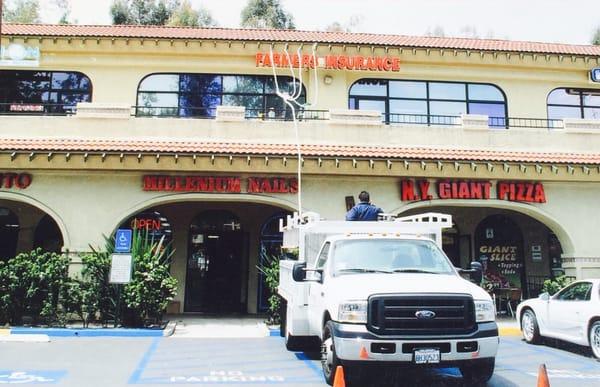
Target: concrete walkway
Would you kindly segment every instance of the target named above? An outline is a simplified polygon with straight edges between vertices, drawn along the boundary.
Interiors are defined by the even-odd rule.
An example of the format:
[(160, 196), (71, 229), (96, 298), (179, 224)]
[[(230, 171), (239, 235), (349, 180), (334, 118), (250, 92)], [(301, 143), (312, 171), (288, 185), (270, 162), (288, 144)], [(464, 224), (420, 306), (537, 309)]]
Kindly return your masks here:
[(175, 315), (166, 317), (171, 321), (175, 321), (177, 324), (172, 338), (251, 338), (266, 337), (270, 335), (269, 329), (264, 321), (264, 317), (248, 316), (227, 316), (223, 317), (217, 316), (193, 315)]

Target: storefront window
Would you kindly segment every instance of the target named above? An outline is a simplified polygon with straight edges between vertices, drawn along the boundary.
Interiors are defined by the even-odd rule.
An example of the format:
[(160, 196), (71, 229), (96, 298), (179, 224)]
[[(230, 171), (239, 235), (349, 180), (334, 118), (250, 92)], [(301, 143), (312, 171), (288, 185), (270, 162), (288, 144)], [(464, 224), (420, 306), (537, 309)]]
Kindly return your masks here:
[(44, 251), (57, 253), (61, 252), (63, 245), (63, 238), (59, 228), (55, 221), (48, 215), (44, 215), (36, 227), (34, 235), (34, 248), (40, 248)]
[(507, 107), (504, 94), (496, 85), (448, 82), (410, 81), (376, 79), (361, 79), (351, 86), (349, 96), (349, 109), (376, 110), (381, 112), (386, 122), (395, 123), (442, 124), (450, 125), (459, 123), (458, 118), (461, 114), (479, 114), (488, 116), (490, 125), (494, 127), (506, 127)]
[(90, 79), (84, 74), (76, 72), (33, 71), (29, 70), (0, 70), (0, 113), (21, 114), (65, 114), (72, 113), (78, 102), (91, 102), (92, 88)]
[(5, 261), (14, 257), (16, 253), (20, 226), (17, 215), (7, 208), (0, 207), (0, 261)]
[[(213, 118), (216, 114), (216, 107), (220, 105), (229, 106), (245, 106), (247, 116), (254, 117), (265, 115), (268, 111), (273, 110), (277, 116), (287, 116), (289, 113), (281, 98), (276, 95), (276, 86), (272, 76), (252, 75), (187, 74), (151, 74), (142, 80), (138, 88), (137, 103), (137, 116), (168, 116)], [(303, 86), (292, 78), (282, 76), (277, 79), (280, 91), (292, 94), (301, 90), (300, 103), (305, 102), (305, 91)]]
[(600, 119), (600, 90), (573, 89), (569, 88), (560, 88), (552, 91), (548, 96), (547, 102), (548, 114), (548, 119), (578, 118), (593, 119)]

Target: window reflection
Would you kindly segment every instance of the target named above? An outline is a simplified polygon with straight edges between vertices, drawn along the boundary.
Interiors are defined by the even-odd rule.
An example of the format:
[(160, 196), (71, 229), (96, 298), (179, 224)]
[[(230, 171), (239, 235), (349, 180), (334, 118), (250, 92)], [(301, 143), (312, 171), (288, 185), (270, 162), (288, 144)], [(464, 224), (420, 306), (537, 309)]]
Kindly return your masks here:
[(387, 122), (396, 123), (410, 123), (444, 125), (451, 125), (459, 123), (458, 117), (462, 114), (480, 114), (489, 116), (489, 126), (498, 127), (506, 127), (506, 101), (503, 93), (498, 87), (488, 84), (477, 84), (454, 82), (442, 82), (366, 79), (362, 79), (353, 84), (350, 90), (348, 103), (350, 109), (376, 110), (380, 111)]
[(554, 90), (549, 93), (547, 100), (548, 118), (551, 119), (575, 118), (596, 119), (600, 119), (600, 90), (579, 89), (565, 88), (560, 88)]
[(31, 114), (31, 112), (64, 114), (73, 112), (76, 104), (80, 102), (91, 102), (91, 91), (92, 87), (90, 79), (84, 74), (77, 72), (64, 72), (17, 70), (0, 70), (0, 112), (6, 112), (14, 114), (22, 113)]
[[(246, 106), (246, 116), (253, 117), (286, 117), (291, 116), (290, 110), (276, 94), (275, 84), (272, 76), (250, 75), (189, 74), (188, 74), (151, 74), (141, 81), (138, 90), (137, 115), (178, 115), (184, 117), (214, 117), (216, 113), (216, 107), (220, 105), (229, 106)], [(300, 82), (290, 77), (278, 77), (279, 91), (290, 94), (300, 94), (299, 103), (305, 103), (305, 91)]]

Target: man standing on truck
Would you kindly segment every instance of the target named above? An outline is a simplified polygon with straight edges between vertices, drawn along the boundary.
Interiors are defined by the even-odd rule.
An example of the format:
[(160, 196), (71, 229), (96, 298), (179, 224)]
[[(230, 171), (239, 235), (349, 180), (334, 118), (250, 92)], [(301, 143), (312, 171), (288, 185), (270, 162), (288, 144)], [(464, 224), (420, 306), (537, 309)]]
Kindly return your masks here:
[(370, 203), (370, 194), (366, 191), (362, 191), (359, 195), (360, 202), (350, 209), (346, 215), (346, 220), (351, 221), (377, 221), (379, 213), (383, 213), (382, 209)]

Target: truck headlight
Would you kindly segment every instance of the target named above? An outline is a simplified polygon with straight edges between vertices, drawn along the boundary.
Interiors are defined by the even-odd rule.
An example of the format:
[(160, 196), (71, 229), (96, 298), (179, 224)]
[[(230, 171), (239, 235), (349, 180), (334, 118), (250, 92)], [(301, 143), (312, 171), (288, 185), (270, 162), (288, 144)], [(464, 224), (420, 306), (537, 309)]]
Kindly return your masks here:
[(348, 301), (340, 304), (338, 314), (338, 322), (359, 323), (367, 323), (367, 301)]
[(476, 300), (475, 303), (476, 322), (482, 322), (495, 321), (495, 309), (494, 304), (490, 301), (480, 301)]

